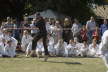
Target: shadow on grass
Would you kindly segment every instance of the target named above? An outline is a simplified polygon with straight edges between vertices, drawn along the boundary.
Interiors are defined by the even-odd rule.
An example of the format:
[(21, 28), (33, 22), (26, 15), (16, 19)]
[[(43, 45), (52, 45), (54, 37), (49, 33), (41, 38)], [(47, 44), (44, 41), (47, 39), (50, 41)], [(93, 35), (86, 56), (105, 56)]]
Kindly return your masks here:
[(83, 65), (81, 63), (77, 62), (65, 62), (61, 61), (63, 62), (53, 61), (48, 61), (46, 62), (53, 63), (62, 63), (70, 65), (69, 64), (81, 65)]

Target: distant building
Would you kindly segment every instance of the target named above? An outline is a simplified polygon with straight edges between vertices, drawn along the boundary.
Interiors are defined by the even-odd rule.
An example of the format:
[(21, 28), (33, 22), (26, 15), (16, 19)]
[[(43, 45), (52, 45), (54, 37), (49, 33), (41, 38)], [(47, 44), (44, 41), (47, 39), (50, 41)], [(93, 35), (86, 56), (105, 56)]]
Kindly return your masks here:
[[(41, 12), (40, 11), (41, 16), (47, 18), (51, 18), (62, 19), (66, 17), (67, 16), (60, 13), (53, 11), (49, 9)], [(35, 14), (28, 16), (28, 18), (35, 18), (36, 16), (36, 12)]]

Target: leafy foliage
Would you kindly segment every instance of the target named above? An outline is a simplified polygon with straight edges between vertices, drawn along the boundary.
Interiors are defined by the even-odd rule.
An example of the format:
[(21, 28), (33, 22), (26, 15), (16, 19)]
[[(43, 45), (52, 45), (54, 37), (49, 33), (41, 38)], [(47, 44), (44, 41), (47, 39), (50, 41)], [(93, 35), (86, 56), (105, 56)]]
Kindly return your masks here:
[(51, 9), (58, 12), (65, 14), (69, 16), (78, 17), (84, 17), (84, 18), (94, 14), (92, 12), (87, 5), (88, 3), (92, 3), (93, 2), (99, 4), (103, 2), (103, 0), (0, 0), (0, 10), (1, 8), (0, 15), (2, 17), (11, 16), (13, 17), (22, 16), (26, 13), (29, 15), (34, 13), (38, 11), (42, 11), (47, 9)]

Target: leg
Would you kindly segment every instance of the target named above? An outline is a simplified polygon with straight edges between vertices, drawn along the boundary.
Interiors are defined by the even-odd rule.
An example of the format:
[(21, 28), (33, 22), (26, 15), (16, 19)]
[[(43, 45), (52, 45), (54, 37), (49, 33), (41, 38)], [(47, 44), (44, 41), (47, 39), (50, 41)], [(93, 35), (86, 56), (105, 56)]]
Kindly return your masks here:
[(26, 52), (26, 57), (28, 57), (28, 55), (29, 55), (32, 48), (31, 49), (32, 45), (32, 42), (30, 42), (27, 47)]
[(30, 55), (33, 56), (35, 53), (36, 48), (38, 40), (42, 37), (39, 33), (38, 37), (37, 35), (35, 36), (34, 37), (32, 41), (32, 50)]
[(45, 55), (49, 55), (48, 49), (47, 46), (47, 36), (44, 36), (43, 38), (43, 42), (45, 53)]
[(43, 36), (43, 43), (44, 47), (45, 57), (44, 61), (46, 62), (48, 58), (49, 52), (48, 53), (47, 42), (47, 36)]
[(103, 59), (106, 66), (108, 69), (108, 54), (106, 54), (101, 58)]

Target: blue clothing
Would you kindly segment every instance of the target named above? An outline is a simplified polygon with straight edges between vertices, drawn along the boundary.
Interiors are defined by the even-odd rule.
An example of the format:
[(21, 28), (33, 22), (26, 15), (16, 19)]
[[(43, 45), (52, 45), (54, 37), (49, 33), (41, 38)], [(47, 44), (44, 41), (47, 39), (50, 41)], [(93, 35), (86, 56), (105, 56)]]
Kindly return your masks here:
[(100, 28), (101, 33), (101, 37), (102, 36), (104, 32), (108, 29), (108, 25), (106, 24), (102, 24)]

